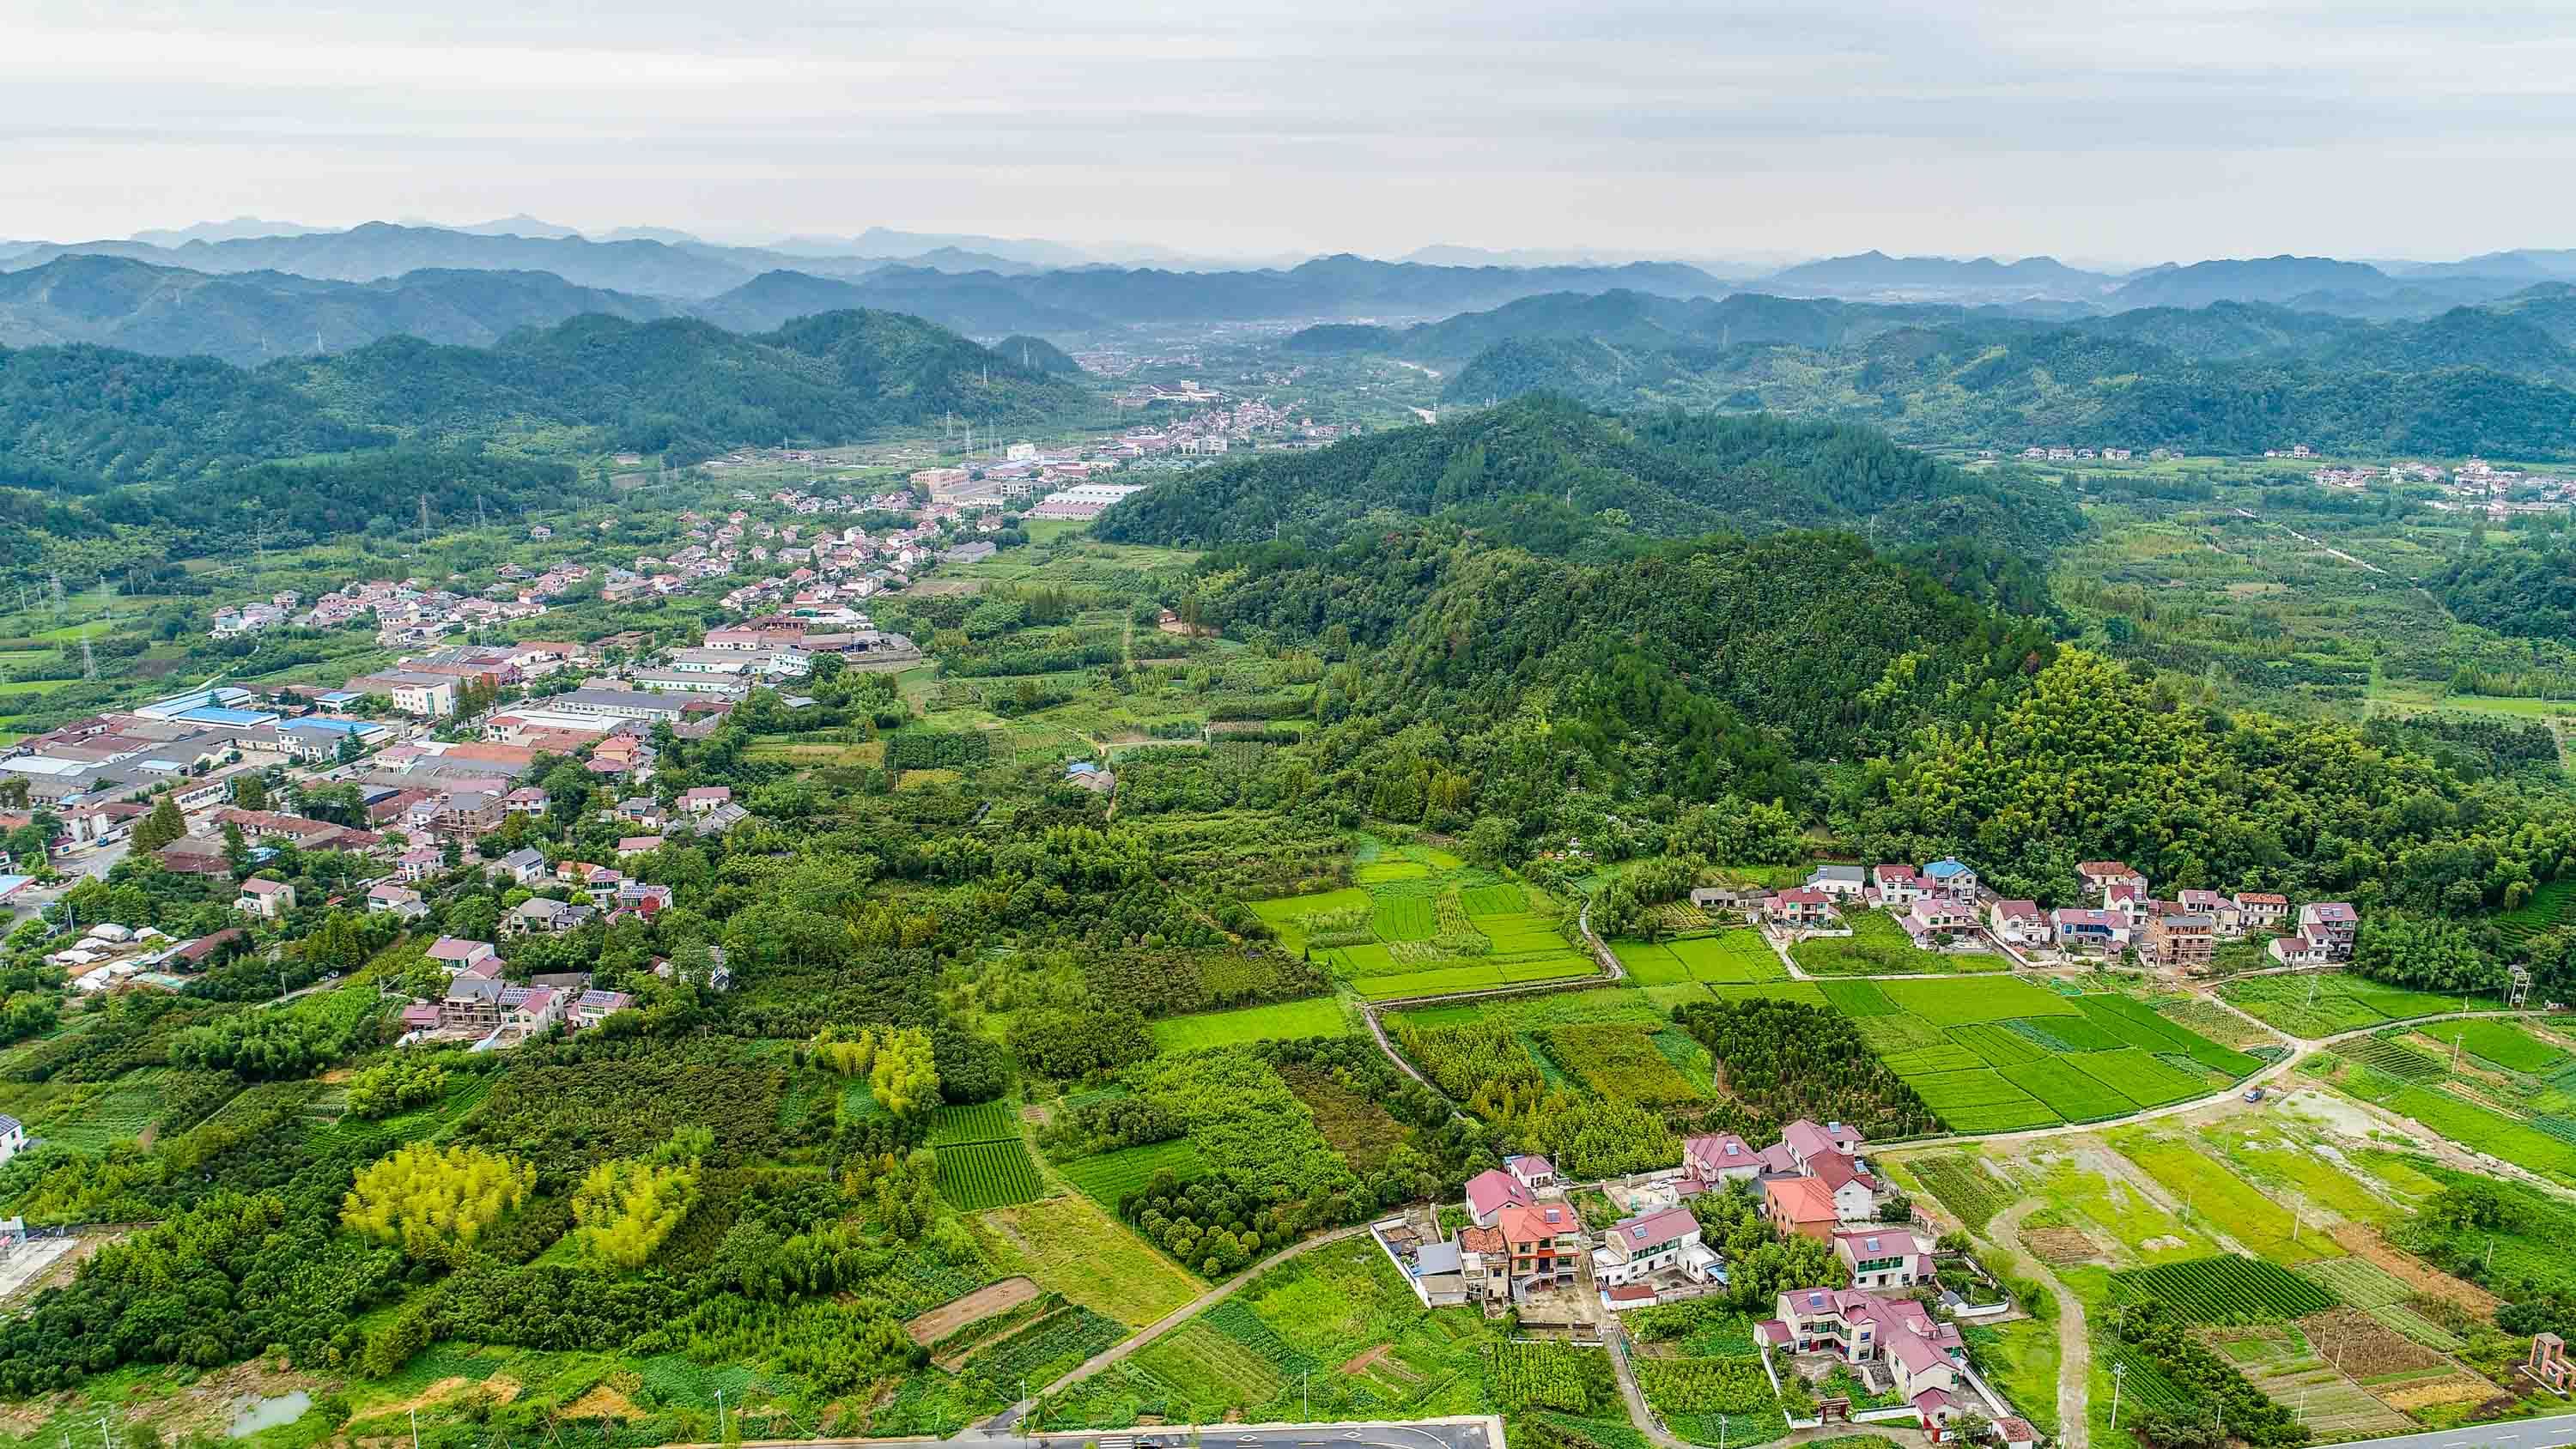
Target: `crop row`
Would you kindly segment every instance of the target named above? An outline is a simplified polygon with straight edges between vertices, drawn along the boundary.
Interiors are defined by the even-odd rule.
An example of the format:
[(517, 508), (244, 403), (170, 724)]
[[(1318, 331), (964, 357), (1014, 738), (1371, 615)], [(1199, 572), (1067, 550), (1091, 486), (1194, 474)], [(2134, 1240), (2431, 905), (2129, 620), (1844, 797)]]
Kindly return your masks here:
[(1022, 1140), (968, 1143), (937, 1149), (939, 1192), (960, 1210), (972, 1211), (1032, 1201), (1041, 1196), (1044, 1188)]
[(2229, 1255), (2164, 1264), (2115, 1274), (2113, 1281), (2120, 1292), (2127, 1297), (2160, 1299), (2193, 1321), (2208, 1323), (2232, 1323), (2294, 1318), (2337, 1306), (2337, 1296), (2321, 1284), (2265, 1260)]

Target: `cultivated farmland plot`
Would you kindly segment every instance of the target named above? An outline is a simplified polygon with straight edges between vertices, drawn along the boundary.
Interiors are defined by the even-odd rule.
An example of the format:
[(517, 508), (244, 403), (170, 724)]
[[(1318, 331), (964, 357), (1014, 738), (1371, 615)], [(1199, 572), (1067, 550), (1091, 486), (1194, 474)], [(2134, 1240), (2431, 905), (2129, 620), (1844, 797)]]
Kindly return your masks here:
[(1929, 1192), (1973, 1232), (1982, 1233), (1992, 1218), (2021, 1195), (1995, 1177), (1977, 1158), (1962, 1154), (1946, 1154), (1917, 1159), (1906, 1165)]
[(2159, 1298), (2192, 1319), (2209, 1324), (2295, 1318), (2337, 1306), (2336, 1296), (2318, 1282), (2265, 1260), (2226, 1254), (2113, 1274), (2115, 1289), (2126, 1296)]
[(1032, 1201), (1043, 1193), (1043, 1185), (1022, 1141), (1015, 1138), (1007, 1141), (969, 1143), (937, 1148), (939, 1193), (961, 1210), (973, 1211)]
[[(1600, 969), (1594, 959), (1560, 933), (1541, 896), (1438, 850), (1409, 845), (1381, 852), (1353, 868), (1357, 887), (1323, 894), (1253, 902), (1253, 910), (1276, 929), (1288, 951), (1307, 951), (1366, 999), (1381, 1001), (1461, 993), (1592, 975)], [(1687, 967), (1647, 951), (1638, 977), (1647, 984), (1679, 984), (1690, 979)]]

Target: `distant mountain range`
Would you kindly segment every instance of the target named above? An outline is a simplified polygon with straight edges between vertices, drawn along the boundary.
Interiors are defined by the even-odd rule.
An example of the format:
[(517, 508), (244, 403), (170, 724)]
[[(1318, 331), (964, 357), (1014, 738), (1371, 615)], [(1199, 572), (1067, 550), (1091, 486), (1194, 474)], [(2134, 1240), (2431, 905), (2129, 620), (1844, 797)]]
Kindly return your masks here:
[[(349, 350), (384, 336), (407, 335), (434, 342), (488, 346), (515, 329), (595, 313), (635, 320), (697, 315), (736, 332), (767, 332), (795, 318), (852, 308), (908, 313), (970, 335), (1093, 333), (1128, 323), (1463, 311), (1565, 288), (1648, 288), (1679, 296), (1717, 288), (1703, 273), (1662, 263), (1602, 268), (1442, 268), (1331, 257), (1284, 272), (1199, 273), (1105, 268), (1013, 273), (863, 262), (857, 276), (820, 275), (807, 267), (758, 271), (710, 294), (699, 291), (759, 255), (638, 240), (616, 243), (385, 229), (374, 231), (149, 247), (138, 242), (55, 249), (0, 262), (0, 345), (89, 342), (160, 355), (208, 355), (239, 364)], [(637, 275), (688, 284), (681, 290), (583, 284), (547, 267), (503, 268), (496, 263), (517, 255), (546, 260), (586, 275)], [(480, 259), (485, 266), (434, 265), (378, 276), (379, 269), (420, 257)], [(295, 262), (306, 270), (221, 268), (263, 257)], [(204, 264), (192, 268), (154, 259), (170, 255)]]
[(574, 285), (548, 272), (427, 269), (373, 282), (326, 281), (274, 272), (216, 275), (102, 255), (74, 254), (25, 270), (0, 272), (0, 346), (91, 343), (162, 356), (207, 355), (244, 367), (281, 358), (351, 350), (387, 336), (407, 335), (438, 343), (489, 346), (520, 327), (552, 325), (588, 313), (644, 321), (675, 315), (673, 306), (658, 299)]
[(2001, 309), (1737, 297), (1711, 304), (1623, 296), (1542, 298), (1406, 331), (1321, 327), (1289, 338), (1290, 349), (1455, 358), (1454, 347), (1483, 344), (1443, 385), (1449, 403), (1480, 404), (1533, 392), (1560, 393), (1599, 407), (1770, 411), (1868, 421), (1910, 441), (2016, 449), (2046, 442), (2239, 453), (2302, 442), (2329, 449), (2576, 458), (2576, 285), (2550, 282), (2477, 307), (2457, 307), (2426, 319), (2379, 323), (2260, 304), (2221, 302), (2202, 308), (2158, 307), (2059, 322)]
[[(697, 315), (733, 331), (761, 332), (818, 312), (864, 308), (905, 312), (970, 335), (1089, 336), (1129, 327), (1302, 319), (1332, 324), (1296, 339), (1307, 351), (1372, 350), (1457, 364), (1502, 341), (1585, 338), (1620, 348), (1771, 343), (1832, 348), (1895, 327), (1987, 322), (2084, 325), (2124, 316), (2095, 334), (2149, 339), (2156, 328), (2236, 330), (2247, 353), (2274, 346), (2277, 319), (2233, 316), (2174, 322), (2160, 314), (2248, 304), (2367, 321), (2425, 321), (2463, 305), (2492, 305), (2541, 281), (2576, 279), (2576, 252), (2514, 251), (2445, 264), (2394, 264), (2289, 255), (2162, 266), (2122, 276), (2037, 257), (2010, 261), (1864, 253), (1797, 264), (1750, 282), (1677, 262), (1548, 261), (1553, 254), (1432, 247), (1403, 262), (1335, 254), (1284, 267), (1220, 270), (1102, 265), (1068, 242), (872, 229), (851, 237), (802, 237), (768, 248), (719, 246), (669, 228), (627, 228), (592, 239), (536, 217), (514, 216), (458, 228), (375, 223), (338, 231), (245, 217), (112, 241), (0, 244), (0, 343), (94, 342), (163, 355), (203, 354), (241, 363), (351, 349), (386, 335), (485, 346), (516, 329), (590, 313), (638, 320)], [(1438, 319), (1395, 332), (1364, 331), (1388, 318)], [(2317, 339), (2319, 323), (2300, 321), (2293, 350)], [(1821, 300), (1870, 310), (1784, 305)]]
[(730, 446), (788, 436), (837, 442), (951, 413), (995, 422), (1064, 420), (1094, 405), (1094, 396), (1033, 347), (997, 353), (916, 318), (881, 312), (841, 311), (800, 319), (772, 332), (742, 336), (687, 317), (641, 322), (597, 314), (515, 331), (492, 347), (445, 346), (394, 336), (347, 353), (241, 369), (200, 357), (158, 358), (89, 345), (0, 350), (0, 481), (87, 491), (106, 483), (199, 480), (268, 460), (425, 444), (470, 446), (528, 431), (586, 430), (599, 445), (698, 456)]

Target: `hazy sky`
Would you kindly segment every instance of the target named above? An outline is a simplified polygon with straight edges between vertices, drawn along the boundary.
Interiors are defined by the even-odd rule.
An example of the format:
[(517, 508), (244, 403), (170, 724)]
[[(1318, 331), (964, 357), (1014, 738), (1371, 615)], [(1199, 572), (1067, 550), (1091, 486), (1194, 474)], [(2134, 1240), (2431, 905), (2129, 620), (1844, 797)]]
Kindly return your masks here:
[(0, 0), (0, 237), (88, 238), (245, 213), (324, 225), (411, 215), (461, 223), (522, 211), (588, 229), (654, 222), (736, 241), (890, 226), (1253, 252), (1580, 245), (1681, 255), (1899, 250), (2137, 261), (2290, 251), (2447, 258), (2514, 245), (2576, 246), (2576, 35), (2570, 0), (2492, 5), (2015, 0), (1975, 6), (1840, 0), (1767, 3), (1113, 3), (1023, 0), (808, 4), (784, 0), (453, 0), (397, 7), (262, 0)]

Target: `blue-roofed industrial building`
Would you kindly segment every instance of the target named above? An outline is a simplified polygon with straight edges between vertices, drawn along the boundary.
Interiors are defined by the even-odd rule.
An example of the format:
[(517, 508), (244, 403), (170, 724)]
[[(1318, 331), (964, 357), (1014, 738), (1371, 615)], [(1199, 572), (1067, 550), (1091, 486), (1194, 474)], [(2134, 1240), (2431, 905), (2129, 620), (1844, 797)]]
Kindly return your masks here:
[(274, 723), (279, 719), (276, 715), (257, 711), (209, 706), (184, 711), (173, 718), (179, 721), (237, 727), (251, 727)]

